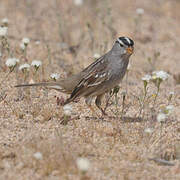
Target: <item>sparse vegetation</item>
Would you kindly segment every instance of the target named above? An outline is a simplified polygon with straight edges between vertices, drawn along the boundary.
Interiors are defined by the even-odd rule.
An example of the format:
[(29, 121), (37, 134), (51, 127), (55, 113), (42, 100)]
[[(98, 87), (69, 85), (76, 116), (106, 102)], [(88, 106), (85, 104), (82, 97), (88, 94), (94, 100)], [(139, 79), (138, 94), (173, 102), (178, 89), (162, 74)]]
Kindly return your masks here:
[[(180, 179), (180, 101), (179, 70), (180, 64), (178, 51), (180, 47), (179, 42), (180, 15), (179, 11), (180, 1), (152, 1), (150, 7), (148, 1), (126, 1), (116, 0), (112, 1), (82, 0), (70, 0), (65, 3), (61, 0), (49, 1), (17, 1), (3, 0), (1, 4), (0, 18), (1, 22), (0, 27), (0, 139), (0, 179), (79, 179), (83, 180), (100, 179)], [(121, 84), (108, 93), (104, 100), (104, 108), (108, 115), (102, 118), (92, 116), (82, 99), (69, 105), (61, 106), (67, 96), (54, 90), (49, 90), (41, 87), (21, 88), (14, 88), (15, 85), (22, 83), (29, 83), (45, 81), (54, 81), (77, 72), (88, 65), (107, 51), (118, 36), (130, 36), (135, 42), (135, 52), (131, 59), (131, 65), (126, 76)]]

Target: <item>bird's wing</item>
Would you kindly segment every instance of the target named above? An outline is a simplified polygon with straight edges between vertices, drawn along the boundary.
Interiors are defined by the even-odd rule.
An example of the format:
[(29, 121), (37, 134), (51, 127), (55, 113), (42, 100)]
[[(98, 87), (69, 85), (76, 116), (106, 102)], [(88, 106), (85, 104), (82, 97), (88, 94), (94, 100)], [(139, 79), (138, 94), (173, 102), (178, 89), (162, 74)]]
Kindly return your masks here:
[(108, 63), (105, 57), (97, 60), (85, 69), (84, 71), (85, 71), (89, 72), (85, 75), (83, 77), (81, 80), (74, 89), (70, 97), (67, 101), (66, 103), (68, 103), (75, 99), (77, 97), (84, 93), (86, 91), (88, 91), (88, 89), (93, 87), (95, 88), (100, 85), (105, 81), (108, 80), (108, 74), (109, 72), (107, 70)]

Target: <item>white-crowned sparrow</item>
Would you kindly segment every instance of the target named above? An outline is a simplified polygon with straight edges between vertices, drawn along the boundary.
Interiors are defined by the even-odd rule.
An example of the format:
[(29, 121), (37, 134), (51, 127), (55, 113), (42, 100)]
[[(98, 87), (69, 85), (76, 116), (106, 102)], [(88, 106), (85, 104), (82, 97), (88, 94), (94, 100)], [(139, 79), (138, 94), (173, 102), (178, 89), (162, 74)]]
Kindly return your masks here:
[(33, 84), (21, 84), (14, 87), (35, 86), (47, 86), (48, 88), (55, 89), (64, 93), (71, 94), (69, 98), (65, 102), (66, 105), (79, 97), (85, 97), (85, 101), (92, 111), (94, 111), (92, 107), (91, 108), (91, 103), (94, 97), (96, 97), (95, 104), (100, 109), (103, 114), (105, 114), (104, 110), (101, 107), (101, 100), (104, 94), (109, 91), (113, 88), (120, 83), (125, 74), (129, 62), (129, 58), (132, 54), (134, 49), (134, 41), (127, 37), (119, 37), (115, 42), (111, 50), (91, 64), (89, 66), (79, 73), (71, 76), (65, 79), (60, 80), (56, 82), (45, 82)]

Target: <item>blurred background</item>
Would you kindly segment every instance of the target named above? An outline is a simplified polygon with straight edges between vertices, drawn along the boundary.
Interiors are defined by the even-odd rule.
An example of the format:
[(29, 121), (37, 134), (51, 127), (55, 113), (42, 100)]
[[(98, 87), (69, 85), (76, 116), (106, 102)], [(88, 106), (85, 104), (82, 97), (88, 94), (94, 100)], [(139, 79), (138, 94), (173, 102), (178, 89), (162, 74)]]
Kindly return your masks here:
[[(79, 179), (83, 180), (94, 179), (148, 179), (180, 179), (180, 146), (179, 139), (180, 127), (179, 123), (180, 107), (180, 52), (180, 0), (43, 0), (0, 0), (0, 113), (0, 179)], [(122, 83), (118, 95), (112, 97), (108, 108), (108, 116), (102, 119), (94, 118), (83, 101), (69, 105), (69, 116), (65, 112), (60, 102), (68, 97), (64, 94), (41, 88), (26, 88), (18, 89), (13, 86), (22, 83), (30, 83), (51, 80), (52, 73), (58, 73), (61, 78), (76, 73), (87, 66), (110, 49), (118, 36), (127, 36), (135, 41), (135, 49), (130, 61), (127, 74)], [(170, 75), (167, 81), (162, 83), (161, 87), (154, 83), (145, 84), (141, 78), (157, 70), (162, 70)], [(79, 157), (85, 157), (86, 166), (91, 163), (91, 167), (87, 174), (80, 170), (77, 161)], [(149, 161), (151, 157), (166, 160), (165, 166)], [(31, 64), (35, 60), (39, 60), (38, 68)], [(19, 63), (11, 64), (14, 57), (19, 59)], [(27, 42), (26, 47), (22, 45), (22, 38)], [(173, 160), (174, 166), (168, 163)], [(162, 119), (162, 111), (165, 115)], [(157, 119), (159, 114), (161, 118)], [(166, 110), (167, 106), (170, 110)], [(171, 114), (167, 115), (172, 110)]]

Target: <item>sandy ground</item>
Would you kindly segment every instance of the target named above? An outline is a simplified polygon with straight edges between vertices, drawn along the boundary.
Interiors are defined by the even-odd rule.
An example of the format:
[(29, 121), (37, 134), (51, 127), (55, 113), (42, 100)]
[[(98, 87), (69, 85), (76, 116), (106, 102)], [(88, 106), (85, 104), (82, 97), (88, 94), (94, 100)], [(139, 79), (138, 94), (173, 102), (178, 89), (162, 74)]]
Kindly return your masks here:
[[(150, 1), (136, 0), (116, 0), (112, 1), (84, 0), (82, 5), (76, 5), (74, 0), (37, 1), (33, 0), (26, 1), (20, 0), (0, 0), (0, 19), (9, 18), (8, 33), (9, 53), (7, 47), (3, 48), (1, 42), (0, 83), (0, 179), (50, 179), (54, 180), (59, 179), (94, 179), (98, 180), (121, 179), (129, 180), (140, 179), (180, 179), (180, 44), (180, 10), (180, 0), (154, 0)], [(101, 118), (94, 116), (85, 104), (83, 98), (72, 104), (72, 111), (70, 116), (66, 116), (62, 106), (57, 104), (57, 96), (61, 99), (68, 98), (65, 94), (43, 88), (17, 89), (14, 85), (25, 82), (38, 82), (50, 79), (50, 74), (58, 72), (62, 78), (81, 70), (94, 61), (94, 54), (97, 53), (101, 55), (111, 48), (115, 40), (118, 36), (130, 36), (135, 42), (135, 51), (131, 58), (131, 64), (128, 74), (120, 86), (116, 105), (115, 97), (111, 98), (107, 110), (108, 116)], [(153, 105), (156, 88), (153, 83), (148, 83), (148, 98), (145, 102), (143, 112), (139, 115), (141, 106), (139, 102), (143, 96), (143, 83), (141, 79), (145, 74), (150, 74), (156, 70), (162, 70), (168, 72), (170, 76), (167, 80), (161, 83), (160, 90), (156, 103)], [(20, 58), (20, 64), (27, 63), (31, 64), (33, 59), (42, 60), (42, 65), (37, 72), (31, 67), (27, 77), (16, 67), (13, 72), (7, 75), (9, 70), (5, 63), (10, 56)], [(162, 123), (157, 121), (157, 116), (169, 105), (173, 105), (173, 110)], [(25, 37), (30, 38), (30, 43), (27, 48), (27, 54), (23, 54), (20, 48), (21, 39)], [(89, 166), (85, 172), (78, 168), (77, 161), (80, 157), (89, 162)], [(136, 12), (138, 7), (144, 9), (144, 13), (140, 15)], [(169, 92), (175, 92), (169, 102)], [(125, 91), (126, 95), (123, 108), (123, 95)], [(97, 108), (97, 115), (101, 115)]]

